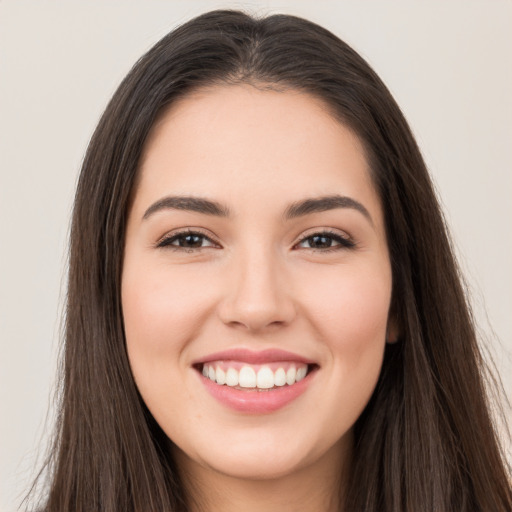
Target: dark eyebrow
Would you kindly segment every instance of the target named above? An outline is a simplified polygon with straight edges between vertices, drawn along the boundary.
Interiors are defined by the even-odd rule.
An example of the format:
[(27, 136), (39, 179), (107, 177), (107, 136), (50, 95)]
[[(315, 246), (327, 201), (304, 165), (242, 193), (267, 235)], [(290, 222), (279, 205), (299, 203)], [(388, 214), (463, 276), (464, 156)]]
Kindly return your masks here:
[(348, 208), (357, 210), (365, 216), (373, 226), (373, 221), (369, 212), (361, 203), (350, 197), (338, 195), (331, 195), (317, 198), (313, 198), (307, 199), (293, 203), (287, 208), (284, 214), (284, 218), (288, 220), (313, 213), (321, 212), (339, 208)]
[[(326, 211), (339, 208), (349, 208), (357, 210), (365, 216), (373, 226), (372, 219), (367, 209), (359, 202), (347, 196), (335, 195), (330, 195), (317, 198), (310, 198), (292, 203), (285, 211), (283, 216), (285, 220), (288, 220), (314, 213)], [(222, 217), (229, 217), (230, 213), (229, 208), (215, 201), (191, 196), (168, 196), (157, 201), (150, 206), (143, 215), (143, 220), (147, 218), (158, 211), (167, 209), (186, 210), (204, 214)]]
[(214, 216), (227, 217), (230, 215), (229, 209), (214, 201), (190, 196), (170, 196), (159, 200), (150, 206), (145, 212), (142, 219), (146, 219), (151, 215), (156, 212), (161, 210), (168, 209), (186, 210)]

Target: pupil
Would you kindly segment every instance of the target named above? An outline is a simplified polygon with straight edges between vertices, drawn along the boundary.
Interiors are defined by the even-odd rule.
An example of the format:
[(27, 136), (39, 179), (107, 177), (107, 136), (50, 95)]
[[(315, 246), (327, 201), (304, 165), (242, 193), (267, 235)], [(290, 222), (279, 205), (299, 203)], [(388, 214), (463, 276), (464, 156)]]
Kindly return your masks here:
[(313, 245), (318, 248), (319, 247), (330, 247), (331, 245), (331, 240), (329, 237), (318, 235), (312, 237)]
[(179, 245), (183, 246), (187, 246), (190, 247), (190, 246), (194, 247), (201, 246), (201, 239), (202, 237), (198, 235), (190, 234), (192, 235), (186, 235), (183, 239), (184, 243)]

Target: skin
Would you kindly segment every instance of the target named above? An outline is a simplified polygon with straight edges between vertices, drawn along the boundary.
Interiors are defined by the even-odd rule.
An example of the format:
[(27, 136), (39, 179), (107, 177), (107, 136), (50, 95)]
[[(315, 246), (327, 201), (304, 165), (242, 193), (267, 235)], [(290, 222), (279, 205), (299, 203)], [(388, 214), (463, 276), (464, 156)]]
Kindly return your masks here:
[[(320, 100), (296, 91), (263, 90), (247, 85), (218, 86), (202, 89), (176, 102), (152, 129), (145, 151), (128, 220), (122, 281), (122, 300), (128, 353), (135, 381), (147, 406), (171, 441), (170, 448), (187, 486), (193, 510), (315, 510), (329, 510), (340, 498), (353, 444), (352, 427), (369, 400), (380, 373), (386, 340), (395, 338), (395, 329), (389, 318), (392, 277), (381, 206), (360, 141), (349, 129), (334, 119)], [(193, 362), (215, 352), (237, 347), (258, 351), (271, 348), (285, 349), (314, 361), (319, 366), (305, 392), (287, 406), (268, 414), (242, 414), (218, 402), (207, 393)], [(364, 205), (371, 219), (354, 208), (337, 208), (283, 221), (283, 212), (292, 202), (334, 194), (346, 195)], [(230, 218), (182, 210), (161, 209), (143, 218), (150, 205), (169, 195), (190, 195), (217, 201), (230, 209)], [(205, 235), (201, 247), (157, 246), (162, 239), (188, 227)], [(354, 242), (350, 249), (329, 238), (333, 251), (302, 238), (327, 230)]]

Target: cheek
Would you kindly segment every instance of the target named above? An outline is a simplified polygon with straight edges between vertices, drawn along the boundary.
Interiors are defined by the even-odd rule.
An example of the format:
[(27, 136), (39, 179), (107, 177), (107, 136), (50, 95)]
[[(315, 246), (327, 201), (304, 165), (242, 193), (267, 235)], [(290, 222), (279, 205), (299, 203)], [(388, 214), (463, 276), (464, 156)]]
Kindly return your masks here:
[(172, 273), (164, 270), (156, 271), (149, 269), (145, 272), (132, 271), (128, 268), (124, 270), (122, 290), (122, 299), (124, 320), (128, 349), (133, 350), (139, 348), (144, 351), (156, 355), (167, 353), (176, 353), (187, 340), (193, 338), (196, 330), (200, 324), (198, 320), (205, 309), (207, 302), (204, 291), (197, 286), (197, 282), (188, 280), (185, 273)]
[[(310, 312), (311, 318), (320, 330), (325, 332), (332, 344), (343, 346), (349, 344), (355, 339), (364, 340), (378, 334), (385, 334), (390, 303), (391, 291), (391, 277), (390, 270), (386, 267), (373, 269), (366, 266), (362, 266), (329, 273), (323, 280), (321, 276), (311, 275), (311, 282), (306, 282), (302, 295), (307, 303), (307, 308)], [(316, 288), (316, 293), (310, 292)]]
[[(188, 406), (190, 399), (186, 392), (187, 365), (183, 356), (190, 341), (198, 337), (207, 301), (205, 291), (198, 288), (198, 282), (188, 276), (186, 272), (171, 272), (167, 266), (143, 265), (146, 269), (143, 273), (138, 270), (142, 265), (125, 265), (123, 270), (122, 289), (122, 302), (127, 351), (133, 377), (144, 401), (159, 424), (176, 427), (172, 412), (177, 410), (184, 411)], [(183, 390), (180, 394), (169, 390)]]
[(331, 390), (325, 393), (324, 398), (328, 404), (327, 408), (329, 412), (323, 423), (336, 435), (341, 436), (351, 428), (366, 406), (375, 388), (382, 366), (391, 291), (391, 276), (385, 272), (373, 272), (367, 268), (357, 272), (345, 273), (326, 281), (321, 294), (315, 294), (309, 301), (310, 322), (314, 326), (328, 352), (327, 362), (324, 367), (329, 378), (329, 384), (325, 386)]
[(362, 267), (343, 272), (324, 280), (325, 285), (321, 288), (321, 293), (311, 294), (306, 308), (309, 312), (310, 322), (320, 335), (330, 354), (330, 360), (335, 369), (334, 373), (344, 379), (344, 385), (357, 389), (358, 385), (366, 388), (374, 385), (380, 372), (385, 343), (391, 292), (391, 275), (387, 267), (379, 268), (375, 271), (371, 268)]
[(145, 265), (146, 271), (140, 272), (141, 263), (133, 264), (128, 261), (123, 270), (122, 289), (122, 303), (127, 350), (131, 368), (135, 381), (144, 401), (155, 418), (162, 425), (175, 426), (172, 411), (185, 410), (190, 399), (187, 393), (170, 393), (169, 390), (186, 389), (184, 383), (187, 373), (187, 368), (182, 355), (189, 342), (197, 337), (201, 324), (200, 317), (205, 314), (207, 299), (204, 291), (197, 287), (198, 282), (190, 279), (186, 272), (171, 272), (167, 266)]

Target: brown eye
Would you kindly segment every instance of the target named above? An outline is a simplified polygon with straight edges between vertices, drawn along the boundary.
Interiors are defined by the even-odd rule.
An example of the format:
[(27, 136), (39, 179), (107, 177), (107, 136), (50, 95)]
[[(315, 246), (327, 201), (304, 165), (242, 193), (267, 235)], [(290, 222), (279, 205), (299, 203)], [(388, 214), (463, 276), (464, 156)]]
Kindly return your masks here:
[[(355, 243), (348, 239), (335, 233), (327, 232), (321, 232), (306, 237), (301, 240), (298, 245), (304, 248), (323, 251), (334, 250), (338, 249), (351, 248), (355, 246)], [(309, 246), (304, 246), (305, 243)]]
[(332, 237), (323, 235), (315, 235), (313, 236), (308, 238), (307, 240), (312, 248), (319, 249), (328, 248), (332, 246), (334, 241)]
[(178, 250), (182, 249), (187, 250), (201, 249), (207, 247), (214, 247), (216, 244), (212, 242), (212, 240), (202, 233), (189, 231), (177, 233), (163, 238), (156, 246), (160, 248), (169, 247)]
[(192, 234), (186, 234), (188, 235), (183, 235), (175, 238), (175, 241), (178, 241), (178, 245), (181, 247), (186, 247), (190, 248), (191, 247), (196, 248), (202, 246), (203, 239), (204, 237), (200, 235)]

